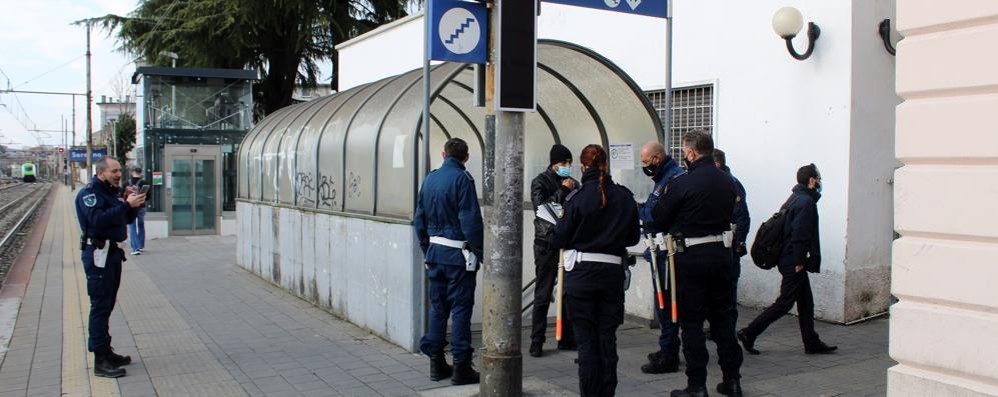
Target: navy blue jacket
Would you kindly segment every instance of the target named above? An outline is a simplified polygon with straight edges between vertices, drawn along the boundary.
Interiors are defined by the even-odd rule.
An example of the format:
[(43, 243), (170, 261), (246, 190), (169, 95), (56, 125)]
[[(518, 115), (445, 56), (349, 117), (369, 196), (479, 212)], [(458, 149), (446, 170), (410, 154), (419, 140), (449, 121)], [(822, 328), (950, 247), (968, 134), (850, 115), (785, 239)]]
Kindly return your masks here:
[(452, 157), (447, 157), (441, 167), (427, 175), (420, 190), (413, 223), (426, 263), (460, 266), (465, 266), (465, 260), (460, 249), (452, 248), (429, 243), (430, 235), (460, 241), (466, 241), (470, 249), (481, 260), (483, 256), (484, 235), (482, 218), (473, 178), (466, 170), (463, 163)]
[(604, 177), (604, 190), (607, 202), (602, 209), (602, 195), (599, 188), (599, 178), (597, 169), (590, 169), (583, 174), (581, 187), (568, 196), (564, 205), (564, 215), (556, 225), (550, 241), (554, 248), (574, 249), (582, 252), (607, 254), (625, 257), (627, 248), (638, 243), (640, 236), (640, 227), (636, 203), (631, 192), (625, 188), (614, 183), (609, 174)]
[(665, 161), (659, 165), (658, 169), (653, 179), (655, 186), (654, 190), (650, 193), (647, 200), (639, 206), (639, 215), (640, 219), (643, 223), (643, 232), (652, 234), (664, 231), (656, 227), (652, 213), (655, 206), (664, 192), (669, 182), (676, 177), (686, 173), (671, 156), (667, 156)]
[(729, 229), (737, 194), (732, 178), (716, 167), (711, 156), (704, 156), (691, 164), (687, 173), (674, 179), (653, 210), (653, 217), (658, 228), (687, 237), (700, 237), (720, 234)]
[(816, 204), (821, 195), (816, 191), (808, 188), (804, 185), (799, 184), (794, 187), (790, 196), (784, 206), (787, 210), (787, 217), (784, 229), (784, 245), (779, 264), (782, 273), (791, 272), (795, 266), (804, 265), (807, 271), (815, 273), (819, 272), (821, 259), (820, 250), (818, 215)]
[(732, 174), (727, 166), (720, 168), (731, 177), (736, 189), (738, 197), (734, 208), (732, 221), (736, 226), (736, 232), (734, 238), (735, 253), (739, 257), (743, 256), (748, 252), (745, 246), (747, 237), (751, 226), (751, 222), (747, 205), (746, 196), (746, 192), (743, 186), (737, 178)]
[(124, 241), (127, 237), (127, 225), (135, 220), (138, 210), (131, 208), (127, 202), (120, 198), (122, 191), (117, 187), (104, 182), (95, 177), (86, 186), (79, 191), (75, 200), (75, 205), (78, 219), (81, 229), (88, 237), (103, 240), (118, 242)]

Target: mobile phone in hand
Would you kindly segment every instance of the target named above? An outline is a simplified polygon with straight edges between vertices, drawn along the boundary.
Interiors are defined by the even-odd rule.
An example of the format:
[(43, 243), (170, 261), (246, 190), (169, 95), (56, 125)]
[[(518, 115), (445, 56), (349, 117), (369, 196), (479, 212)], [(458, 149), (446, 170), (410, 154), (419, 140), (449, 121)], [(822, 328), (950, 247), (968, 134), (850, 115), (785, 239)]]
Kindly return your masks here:
[(152, 185), (144, 185), (140, 187), (137, 193), (138, 194), (145, 194), (150, 190), (151, 186)]

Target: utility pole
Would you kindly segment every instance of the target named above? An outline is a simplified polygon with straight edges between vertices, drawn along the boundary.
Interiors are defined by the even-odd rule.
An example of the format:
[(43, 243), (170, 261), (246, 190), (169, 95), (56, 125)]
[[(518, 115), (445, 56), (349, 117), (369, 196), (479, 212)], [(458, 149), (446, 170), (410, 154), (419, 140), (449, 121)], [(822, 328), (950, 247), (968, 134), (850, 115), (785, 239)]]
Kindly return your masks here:
[(92, 131), (91, 98), (92, 94), (91, 89), (91, 60), (90, 37), (91, 26), (89, 22), (86, 25), (86, 102), (86, 162), (88, 177), (89, 179), (91, 177), (90, 173), (92, 172)]
[[(75, 109), (75, 96), (72, 97), (72, 121), (71, 126), (72, 134), (72, 138), (69, 151), (76, 143), (76, 126), (75, 122), (76, 118)], [(71, 160), (71, 156), (70, 154), (68, 164), (69, 162), (70, 178), (69, 176), (71, 190), (75, 192), (75, 163)]]
[[(486, 73), (486, 113), (495, 110), (495, 189), (489, 234), (491, 238), (484, 270), (483, 341), (485, 349), (482, 362), (483, 370), (480, 392), (481, 396), (522, 396), (523, 357), (521, 352), (523, 227), (524, 137), (524, 113), (506, 111), (495, 105), (502, 102), (497, 98), (495, 79), (500, 78), (495, 67), (500, 60), (499, 33), (501, 19), (511, 22), (517, 10), (522, 10), (524, 0), (496, 0), (490, 14), (489, 34), (490, 40), (489, 62)], [(512, 23), (532, 23), (532, 20), (520, 20)], [(534, 51), (534, 48), (517, 48), (521, 51)], [(501, 11), (510, 14), (500, 18)], [(492, 120), (486, 115), (486, 126)]]
[(59, 166), (59, 173), (63, 180), (64, 185), (68, 185), (69, 183), (67, 176), (68, 176), (68, 164), (69, 164), (67, 156), (69, 155), (68, 151), (67, 142), (67, 122), (64, 115), (62, 117), (62, 147), (63, 151), (60, 153)]
[(110, 134), (111, 135), (113, 151), (112, 152), (112, 157), (118, 159), (117, 146), (117, 141), (116, 124), (117, 120), (115, 119), (110, 120), (111, 125), (111, 129)]

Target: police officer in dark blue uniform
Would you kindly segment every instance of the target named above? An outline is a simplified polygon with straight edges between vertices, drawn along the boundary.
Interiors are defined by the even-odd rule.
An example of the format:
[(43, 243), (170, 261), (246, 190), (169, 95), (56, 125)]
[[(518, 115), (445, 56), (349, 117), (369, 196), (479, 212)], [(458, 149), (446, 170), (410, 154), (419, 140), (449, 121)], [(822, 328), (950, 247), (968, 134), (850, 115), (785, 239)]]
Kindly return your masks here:
[(631, 191), (614, 183), (610, 176), (606, 151), (600, 145), (588, 145), (579, 156), (583, 171), (582, 186), (566, 198), (563, 216), (556, 225), (551, 241), (552, 246), (565, 249), (565, 295), (566, 307), (573, 325), (578, 351), (580, 390), (582, 396), (613, 396), (617, 383), (616, 369), (618, 360), (615, 331), (623, 321), (624, 307), (625, 260), (628, 247), (638, 243), (640, 231), (636, 204)]
[(678, 243), (677, 251), (674, 256), (676, 264), (679, 319), (682, 333), (683, 350), (686, 360), (687, 388), (673, 391), (671, 396), (707, 396), (706, 384), (708, 356), (703, 329), (704, 319), (710, 321), (712, 336), (718, 347), (718, 361), (723, 373), (723, 382), (716, 387), (719, 392), (731, 396), (742, 396), (740, 369), (743, 359), (742, 352), (735, 335), (735, 323), (737, 314), (730, 242), (730, 223), (737, 194), (731, 178), (715, 166), (712, 156), (714, 147), (711, 135), (703, 130), (685, 133), (682, 139), (684, 158), (687, 164), (687, 174), (674, 179), (653, 210), (653, 216), (658, 227), (669, 231)]
[(126, 226), (135, 220), (139, 209), (145, 201), (145, 194), (135, 194), (134, 188), (127, 191), (127, 199), (122, 198), (123, 193), (119, 186), (122, 174), (121, 165), (111, 157), (105, 157), (96, 163), (96, 174), (89, 184), (79, 191), (75, 200), (75, 206), (81, 230), (82, 261), (87, 279), (87, 289), (91, 304), (88, 327), (89, 331), (88, 350), (94, 353), (94, 376), (115, 378), (125, 375), (125, 370), (119, 367), (131, 363), (131, 357), (115, 354), (111, 345), (108, 321), (114, 307), (120, 283), (124, 251), (116, 245), (126, 239)]
[[(654, 236), (663, 232), (655, 224), (652, 215), (652, 211), (671, 180), (685, 172), (671, 156), (667, 155), (664, 146), (657, 141), (651, 141), (644, 145), (640, 153), (640, 159), (645, 174), (653, 179), (655, 184), (654, 189), (643, 204), (639, 206), (639, 215), (642, 222), (643, 234)], [(659, 350), (648, 355), (649, 362), (641, 367), (642, 373), (657, 374), (677, 372), (679, 365), (679, 351), (680, 345), (678, 324), (673, 324), (671, 320), (671, 294), (662, 292), (665, 302), (664, 309), (660, 309), (655, 296), (653, 296), (653, 306), (657, 311), (657, 315), (660, 327)], [(666, 289), (669, 284), (668, 279), (667, 250), (657, 250), (656, 260), (658, 271), (659, 285)], [(645, 261), (652, 262), (650, 246), (644, 253)]]
[[(463, 165), (469, 160), (468, 147), (465, 141), (454, 137), (444, 144), (444, 161), (441, 167), (427, 175), (421, 188), (413, 222), (424, 256), (424, 261), (430, 285), (428, 292), (430, 301), (429, 330), (420, 340), (420, 350), (431, 358), (431, 380), (437, 381), (452, 376), (452, 384), (457, 385), (479, 383), (479, 373), (472, 368), (472, 355), (470, 321), (473, 310), (477, 271), (483, 254), (483, 224), (474, 181)], [(455, 367), (448, 366), (443, 353), (448, 317), (451, 317), (452, 328), (451, 350)]]
[[(746, 241), (751, 223), (746, 200), (746, 192), (743, 186), (737, 178), (732, 174), (730, 169), (726, 164), (726, 155), (722, 150), (714, 148), (713, 156), (715, 166), (730, 176), (735, 186), (737, 196), (731, 223), (736, 226), (732, 244), (733, 252), (733, 260), (732, 264), (735, 277), (733, 281), (736, 300), (737, 300), (737, 289), (741, 271), (741, 258), (747, 254), (747, 246)], [(710, 329), (705, 329), (705, 335), (710, 340)]]
[(726, 156), (725, 152), (719, 149), (715, 149), (713, 155), (715, 166), (730, 176), (735, 186), (737, 195), (732, 217), (732, 224), (736, 225), (733, 242), (733, 263), (735, 271), (735, 285), (737, 290), (737, 280), (740, 276), (740, 259), (748, 253), (746, 240), (751, 226), (751, 221), (747, 205), (746, 190), (740, 182), (732, 173), (726, 162)]

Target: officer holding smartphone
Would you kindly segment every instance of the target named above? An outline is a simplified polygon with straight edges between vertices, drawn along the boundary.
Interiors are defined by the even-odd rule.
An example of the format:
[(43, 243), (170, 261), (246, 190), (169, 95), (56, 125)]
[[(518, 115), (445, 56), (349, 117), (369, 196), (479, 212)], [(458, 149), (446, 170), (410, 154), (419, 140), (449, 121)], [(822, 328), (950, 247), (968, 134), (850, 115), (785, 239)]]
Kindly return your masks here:
[(121, 278), (122, 263), (125, 259), (123, 250), (116, 245), (126, 239), (125, 225), (133, 223), (140, 208), (145, 203), (145, 194), (139, 194), (133, 187), (127, 188), (133, 192), (124, 198), (120, 186), (122, 171), (118, 162), (111, 157), (104, 157), (95, 164), (97, 173), (89, 183), (79, 191), (74, 202), (81, 232), (81, 258), (87, 280), (87, 290), (91, 303), (88, 325), (88, 350), (94, 353), (94, 376), (116, 378), (125, 375), (126, 371), (120, 367), (132, 363), (129, 356), (116, 354), (111, 345), (108, 321), (115, 304)]

